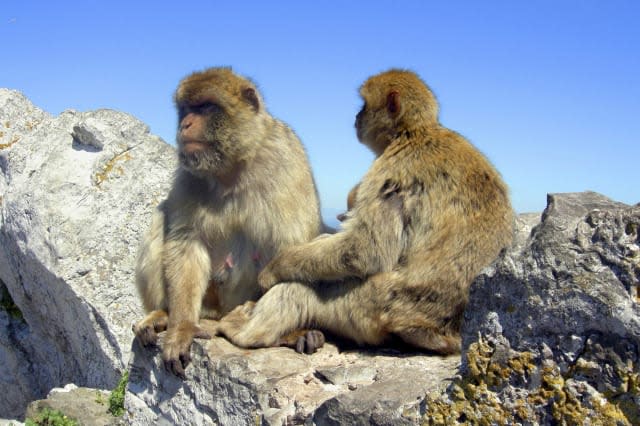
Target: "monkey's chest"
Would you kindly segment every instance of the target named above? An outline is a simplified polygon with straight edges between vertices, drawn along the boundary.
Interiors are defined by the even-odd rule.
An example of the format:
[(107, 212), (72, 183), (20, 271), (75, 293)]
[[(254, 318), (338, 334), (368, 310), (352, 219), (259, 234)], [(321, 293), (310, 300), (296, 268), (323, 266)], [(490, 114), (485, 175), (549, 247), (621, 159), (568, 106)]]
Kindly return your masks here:
[(243, 280), (255, 280), (255, 278), (266, 262), (264, 251), (255, 243), (241, 234), (235, 234), (224, 239), (219, 239), (208, 247), (211, 262), (212, 280), (220, 286), (224, 286), (231, 285), (235, 282)]
[[(207, 294), (215, 295), (214, 303), (217, 311), (223, 314), (228, 312), (236, 306), (250, 300), (256, 300), (259, 294), (257, 283), (257, 276), (268, 260), (258, 246), (243, 235), (236, 235), (210, 247), (211, 273)], [(213, 300), (209, 300), (204, 303), (209, 303)]]

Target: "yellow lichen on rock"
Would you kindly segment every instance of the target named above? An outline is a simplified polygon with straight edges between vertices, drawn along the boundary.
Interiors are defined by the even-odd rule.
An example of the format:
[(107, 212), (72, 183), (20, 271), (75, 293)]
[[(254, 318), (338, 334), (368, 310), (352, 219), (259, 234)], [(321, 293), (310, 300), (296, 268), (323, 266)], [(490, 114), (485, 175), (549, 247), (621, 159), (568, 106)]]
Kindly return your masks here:
[[(508, 356), (495, 356), (497, 350), (480, 337), (479, 340), (470, 345), (467, 352), (467, 369), (464, 375), (456, 378), (444, 395), (427, 395), (424, 425), (455, 425), (459, 424), (480, 425), (505, 425), (517, 423), (543, 423), (550, 422), (569, 425), (615, 425), (622, 426), (638, 424), (637, 408), (632, 397), (619, 402), (614, 402), (599, 393), (586, 382), (574, 379), (569, 372), (564, 377), (557, 364), (549, 360), (543, 362), (539, 368), (534, 353), (508, 350)], [(627, 375), (626, 386), (633, 392), (638, 392), (638, 374)], [(540, 382), (539, 386), (532, 388), (527, 385), (520, 387), (515, 384), (530, 384), (534, 374)], [(507, 387), (511, 387), (511, 392), (503, 393)]]
[(101, 171), (95, 174), (94, 179), (94, 183), (98, 186), (104, 182), (112, 174), (117, 172), (120, 175), (124, 174), (124, 169), (117, 164), (121, 161), (127, 161), (132, 158), (128, 151), (123, 153), (116, 156), (107, 162), (106, 162)]

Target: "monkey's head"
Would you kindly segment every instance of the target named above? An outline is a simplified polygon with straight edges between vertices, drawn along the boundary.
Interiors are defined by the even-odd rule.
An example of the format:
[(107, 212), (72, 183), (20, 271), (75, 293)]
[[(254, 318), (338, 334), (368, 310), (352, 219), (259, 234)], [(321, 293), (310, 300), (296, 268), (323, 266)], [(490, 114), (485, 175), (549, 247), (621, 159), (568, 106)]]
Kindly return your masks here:
[(392, 140), (406, 131), (410, 131), (417, 126), (438, 125), (438, 105), (435, 97), (427, 85), (414, 73), (410, 71), (393, 69), (371, 77), (363, 83), (360, 89), (360, 94), (365, 104), (357, 115), (355, 123), (358, 139), (367, 146), (379, 157)]
[(230, 68), (221, 67), (193, 73), (182, 80), (175, 93), (174, 99), (178, 114), (177, 142), (180, 162), (189, 172), (202, 177), (228, 178), (238, 171), (244, 161), (249, 160), (258, 146), (252, 136), (260, 133), (263, 125), (264, 109), (260, 94), (252, 82), (233, 73)]

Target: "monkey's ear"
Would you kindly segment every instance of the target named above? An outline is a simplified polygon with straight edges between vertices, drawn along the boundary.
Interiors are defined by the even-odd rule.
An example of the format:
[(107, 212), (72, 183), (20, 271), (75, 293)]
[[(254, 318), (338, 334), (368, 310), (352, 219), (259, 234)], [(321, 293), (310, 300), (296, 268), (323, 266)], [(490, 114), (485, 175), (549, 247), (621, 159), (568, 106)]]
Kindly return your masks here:
[(255, 89), (254, 89), (250, 87), (242, 90), (242, 96), (244, 100), (245, 100), (253, 107), (256, 112), (258, 112), (260, 107), (260, 103), (257, 95)]
[(394, 90), (388, 93), (387, 98), (387, 102), (386, 104), (387, 110), (393, 117), (397, 116), (400, 111), (401, 106), (400, 103), (400, 97), (399, 92)]

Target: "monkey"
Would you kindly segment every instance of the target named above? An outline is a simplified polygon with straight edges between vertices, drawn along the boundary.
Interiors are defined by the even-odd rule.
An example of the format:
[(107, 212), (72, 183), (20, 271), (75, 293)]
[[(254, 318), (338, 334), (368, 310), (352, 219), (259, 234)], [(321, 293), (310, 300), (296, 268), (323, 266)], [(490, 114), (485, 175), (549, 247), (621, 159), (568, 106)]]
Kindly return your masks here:
[[(161, 344), (163, 361), (168, 370), (183, 378), (190, 359), (190, 347), (193, 339), (211, 337), (199, 324), (200, 319), (218, 320), (238, 305), (259, 298), (257, 274), (276, 253), (289, 246), (311, 240), (323, 230), (318, 195), (305, 150), (295, 133), (287, 125), (270, 115), (255, 84), (225, 66), (192, 73), (180, 82), (173, 97), (178, 115), (177, 148), (179, 164), (168, 196), (153, 213), (150, 228), (143, 238), (136, 265), (136, 284), (147, 316), (132, 327), (135, 335), (144, 346)], [(167, 331), (159, 342), (158, 333)]]
[[(340, 232), (284, 249), (259, 273), (259, 285), (267, 291), (259, 300), (238, 306), (219, 323), (217, 333), (240, 347), (252, 348), (273, 346), (280, 336), (292, 330), (310, 326), (366, 346), (398, 344), (429, 353), (444, 355), (458, 353), (461, 347), (460, 328), (470, 285), (481, 269), (491, 263), (512, 242), (514, 217), (505, 183), (486, 157), (461, 135), (441, 125), (438, 116), (438, 103), (430, 88), (412, 71), (393, 69), (368, 78), (359, 90), (364, 103), (354, 122), (358, 139), (375, 153), (374, 161), (351, 195), (352, 205)], [(304, 352), (314, 352), (318, 346), (312, 341)]]
[(352, 188), (348, 194), (347, 199), (347, 211), (343, 213), (338, 214), (337, 217), (338, 221), (342, 222), (346, 220), (348, 217), (350, 211), (352, 211), (355, 204), (359, 183)]

